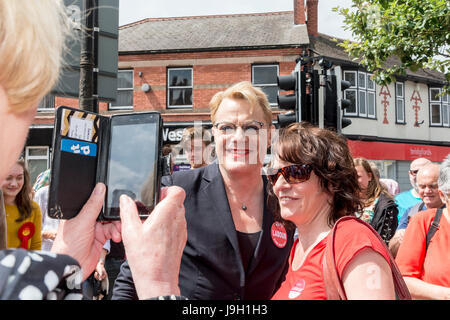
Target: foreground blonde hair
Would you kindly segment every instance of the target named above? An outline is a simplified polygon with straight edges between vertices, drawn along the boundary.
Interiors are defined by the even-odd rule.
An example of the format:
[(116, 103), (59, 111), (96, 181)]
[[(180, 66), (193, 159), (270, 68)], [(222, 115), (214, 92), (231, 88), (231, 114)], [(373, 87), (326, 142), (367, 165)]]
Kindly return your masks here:
[(62, 54), (65, 42), (65, 38), (70, 29), (70, 21), (67, 17), (63, 0), (0, 0), (0, 84), (6, 92), (10, 107), (15, 113), (27, 110), (36, 105), (53, 87), (57, 81), (62, 61)]
[(271, 125), (272, 123), (272, 111), (268, 100), (266, 96), (262, 90), (253, 86), (249, 81), (244, 81), (236, 84), (230, 87), (224, 91), (219, 92), (214, 95), (210, 102), (211, 120), (214, 125), (215, 121), (215, 116), (219, 107), (224, 98), (236, 99), (240, 99), (247, 100), (252, 108), (256, 106), (262, 109), (265, 116), (266, 124)]

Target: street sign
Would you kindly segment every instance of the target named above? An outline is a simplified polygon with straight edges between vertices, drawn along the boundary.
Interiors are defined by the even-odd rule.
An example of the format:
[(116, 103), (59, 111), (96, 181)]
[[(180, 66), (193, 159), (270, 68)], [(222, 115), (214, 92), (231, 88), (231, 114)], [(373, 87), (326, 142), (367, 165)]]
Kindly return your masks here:
[(59, 80), (55, 87), (52, 89), (51, 93), (57, 96), (64, 96), (78, 98), (79, 92), (80, 70), (80, 63), (81, 41), (83, 20), (82, 9), (83, 7), (82, 0), (64, 0), (64, 3), (67, 9), (67, 13), (72, 21), (73, 23), (72, 35), (67, 38), (66, 43), (66, 50), (63, 54), (64, 65), (61, 70)]
[[(105, 101), (110, 102), (116, 100), (117, 90), (118, 46), (119, 0), (96, 0), (96, 8), (90, 13), (86, 13), (94, 15), (94, 37), (93, 41), (94, 55), (94, 95), (100, 101)], [(67, 49), (64, 55), (65, 66), (61, 69), (60, 79), (52, 92), (55, 96), (63, 96), (77, 98), (79, 97), (80, 70), (80, 58), (82, 34), (84, 17), (83, 11), (83, 0), (64, 0), (70, 18), (74, 21), (73, 36), (68, 38), (66, 42)]]
[(94, 29), (95, 43), (94, 45), (96, 72), (94, 72), (94, 81), (97, 85), (94, 91), (98, 96), (98, 100), (112, 102), (116, 100), (117, 92), (118, 55), (118, 39), (119, 9), (119, 0), (97, 0), (98, 9), (96, 11), (95, 25), (99, 28)]

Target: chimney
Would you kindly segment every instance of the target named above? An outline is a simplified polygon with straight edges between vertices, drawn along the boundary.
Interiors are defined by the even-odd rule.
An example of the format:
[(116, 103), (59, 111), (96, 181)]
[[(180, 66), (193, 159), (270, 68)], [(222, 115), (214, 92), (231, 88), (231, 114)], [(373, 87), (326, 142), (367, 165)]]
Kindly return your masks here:
[(318, 34), (318, 0), (306, 0), (307, 21), (307, 25), (308, 35), (315, 36), (319, 35)]
[(304, 0), (293, 0), (294, 2), (294, 24), (296, 25), (300, 25), (305, 24), (305, 13)]

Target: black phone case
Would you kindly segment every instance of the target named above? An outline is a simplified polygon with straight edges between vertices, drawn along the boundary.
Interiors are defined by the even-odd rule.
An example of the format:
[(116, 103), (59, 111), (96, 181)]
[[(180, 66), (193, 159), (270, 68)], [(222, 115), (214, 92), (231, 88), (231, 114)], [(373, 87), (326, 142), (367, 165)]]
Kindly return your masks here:
[[(89, 198), (97, 182), (105, 183), (108, 164), (108, 157), (110, 130), (110, 117), (102, 116), (98, 114), (64, 106), (60, 106), (56, 111), (53, 138), (53, 154), (48, 203), (48, 217), (59, 219), (71, 219), (77, 215)], [(162, 169), (158, 166), (155, 189), (155, 205), (159, 200), (159, 194), (161, 174)], [(159, 160), (161, 158), (162, 140), (162, 120), (160, 116), (160, 127), (157, 155)], [(103, 208), (98, 220), (116, 220), (116, 218), (105, 217)], [(77, 124), (71, 124), (71, 118), (76, 118)], [(162, 162), (158, 160), (158, 164)]]

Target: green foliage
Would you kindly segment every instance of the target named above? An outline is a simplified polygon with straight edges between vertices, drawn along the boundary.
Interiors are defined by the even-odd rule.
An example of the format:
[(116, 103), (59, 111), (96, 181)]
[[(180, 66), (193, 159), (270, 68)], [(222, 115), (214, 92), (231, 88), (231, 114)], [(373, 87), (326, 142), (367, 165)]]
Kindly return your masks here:
[[(450, 82), (450, 0), (353, 0), (352, 10), (339, 7), (332, 9), (344, 16), (345, 29), (352, 31), (355, 42), (347, 40), (339, 44), (356, 60), (374, 74), (374, 80), (380, 84), (386, 84), (395, 81), (395, 75), (405, 75), (407, 68), (414, 72), (422, 68), (427, 68), (444, 73), (447, 81)], [(385, 64), (387, 59), (396, 56), (401, 62), (388, 67)], [(450, 85), (446, 89), (450, 94)]]

